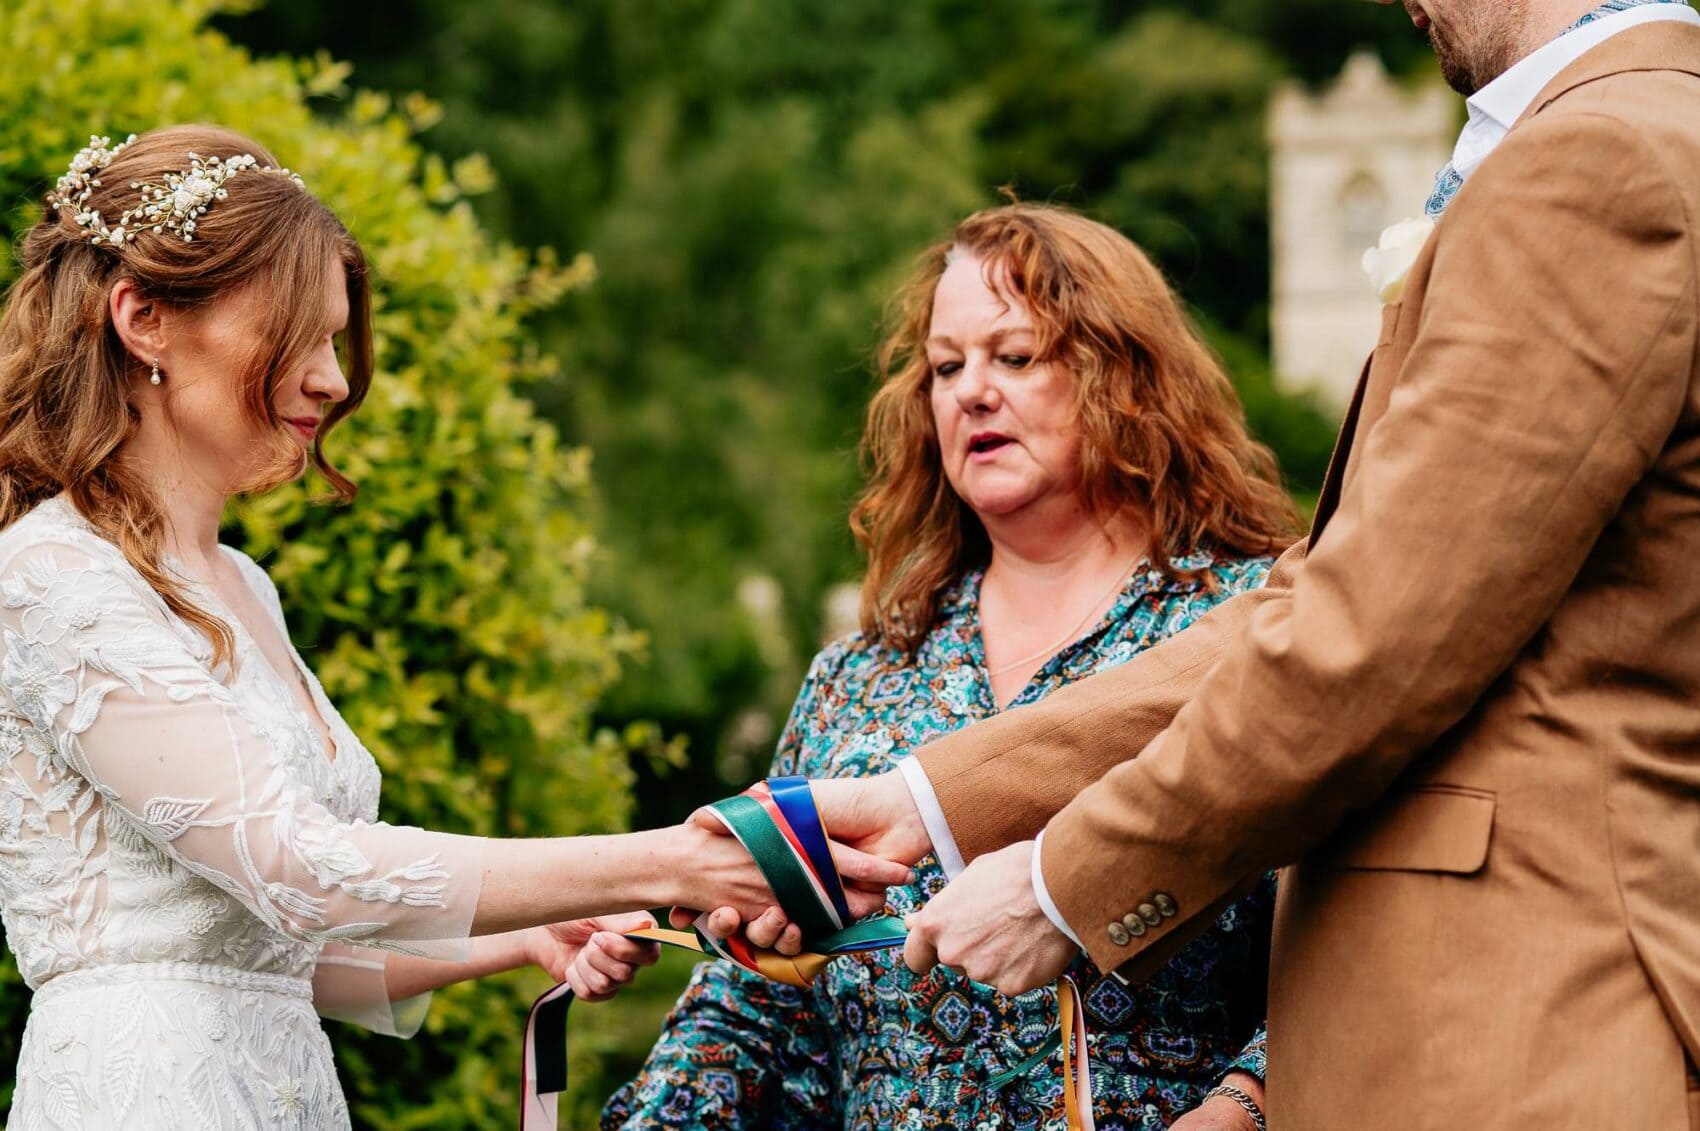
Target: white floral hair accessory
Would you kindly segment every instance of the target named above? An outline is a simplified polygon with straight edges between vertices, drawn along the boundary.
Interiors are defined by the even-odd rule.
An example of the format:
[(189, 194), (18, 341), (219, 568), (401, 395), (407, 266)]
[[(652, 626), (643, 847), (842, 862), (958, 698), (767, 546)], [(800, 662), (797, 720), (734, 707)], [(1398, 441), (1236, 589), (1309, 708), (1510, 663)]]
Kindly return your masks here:
[(191, 243), (200, 217), (216, 202), (227, 198), (226, 183), (244, 170), (270, 172), (289, 177), (296, 185), (305, 187), (300, 177), (286, 169), (263, 166), (249, 153), (224, 159), (189, 153), (190, 167), (184, 171), (165, 174), (164, 183), (131, 182), (130, 188), (140, 191), (141, 201), (121, 216), (117, 225), (108, 226), (98, 210), (87, 207), (94, 188), (101, 186), (100, 175), (136, 136), (132, 135), (114, 147), (108, 137), (91, 136), (89, 144), (74, 157), (66, 174), (61, 177), (47, 202), (54, 208), (70, 210), (77, 224), (87, 232), (92, 242), (121, 247), (142, 231), (170, 231)]

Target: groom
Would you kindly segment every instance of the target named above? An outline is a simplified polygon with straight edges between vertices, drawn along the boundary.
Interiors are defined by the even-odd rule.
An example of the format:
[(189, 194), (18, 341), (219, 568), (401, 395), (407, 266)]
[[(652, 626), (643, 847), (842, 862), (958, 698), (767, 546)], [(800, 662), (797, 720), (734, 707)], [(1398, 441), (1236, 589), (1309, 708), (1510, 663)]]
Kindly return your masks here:
[(1048, 983), (1081, 944), (1101, 967), (1141, 979), (1269, 867), (1283, 865), (1270, 1004), (1269, 1123), (1280, 1131), (1498, 1129), (1700, 1130), (1700, 671), (1700, 15), (1663, 0), (1402, 0), (1454, 86), (1470, 96), (1470, 121), (1429, 205), (1438, 223), (1391, 307), (1350, 407), (1308, 540), (1285, 556), (1266, 589), (1229, 602), (1188, 632), (1121, 667), (923, 749), (898, 777), (817, 786), (833, 835), (878, 852), (973, 862), (911, 922), (910, 964), (946, 963), (1009, 992)]

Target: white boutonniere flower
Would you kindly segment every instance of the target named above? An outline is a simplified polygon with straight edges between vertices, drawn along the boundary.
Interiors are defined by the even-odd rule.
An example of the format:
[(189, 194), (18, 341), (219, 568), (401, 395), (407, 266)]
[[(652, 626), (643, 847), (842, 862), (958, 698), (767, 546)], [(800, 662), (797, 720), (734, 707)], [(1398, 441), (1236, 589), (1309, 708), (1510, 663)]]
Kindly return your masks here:
[(1396, 303), (1402, 294), (1408, 274), (1422, 248), (1435, 228), (1435, 221), (1426, 215), (1396, 223), (1383, 231), (1377, 246), (1365, 251), (1362, 262), (1363, 268), (1369, 276), (1377, 294), (1384, 303)]

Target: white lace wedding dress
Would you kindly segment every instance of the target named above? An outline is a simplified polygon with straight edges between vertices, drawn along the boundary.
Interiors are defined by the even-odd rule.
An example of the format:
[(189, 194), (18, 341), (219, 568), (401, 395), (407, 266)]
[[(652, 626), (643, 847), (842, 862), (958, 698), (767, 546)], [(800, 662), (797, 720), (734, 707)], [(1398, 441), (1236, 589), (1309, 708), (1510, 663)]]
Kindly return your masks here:
[[(388, 1002), (382, 947), (449, 958), (463, 955), (482, 876), (478, 840), (376, 823), (380, 771), (292, 651), (300, 676), (335, 742), (331, 751), (295, 692), (210, 590), (194, 589), (194, 600), (229, 623), (238, 640), (233, 670), (212, 671), (208, 639), (175, 617), (127, 561), (62, 498), (48, 501), (0, 533), (0, 904), (6, 938), (34, 995), (21, 1053), (9, 1130), (343, 1128), (350, 1121), (318, 1014), (405, 1036), (417, 1027), (427, 1001)], [(276, 590), (252, 560), (230, 551), (282, 631)]]

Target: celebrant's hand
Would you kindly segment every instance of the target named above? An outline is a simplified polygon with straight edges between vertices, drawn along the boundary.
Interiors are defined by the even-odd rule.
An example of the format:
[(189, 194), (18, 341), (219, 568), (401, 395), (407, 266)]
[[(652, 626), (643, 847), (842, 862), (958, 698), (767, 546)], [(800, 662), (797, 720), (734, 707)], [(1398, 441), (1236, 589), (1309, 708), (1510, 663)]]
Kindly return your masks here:
[[(1209, 1098), (1171, 1125), (1171, 1131), (1257, 1131), (1257, 1124), (1249, 1112), (1235, 1100), (1226, 1096), (1219, 1095)], [(1264, 1095), (1262, 1082), (1248, 1073), (1236, 1072), (1230, 1074), (1221, 1082), (1233, 1086), (1248, 1094), (1262, 1110)]]
[(645, 912), (568, 921), (534, 928), (526, 935), (526, 952), (531, 961), (548, 972), (555, 981), (568, 983), (577, 999), (595, 1001), (608, 999), (635, 977), (637, 968), (657, 962), (659, 951), (658, 945), (625, 938), (625, 932), (656, 926), (654, 918)]
[(1030, 876), (1035, 843), (1028, 840), (978, 858), (907, 921), (909, 932), (904, 959), (914, 972), (925, 973), (937, 964), (952, 968), (1009, 996), (1050, 983), (1063, 973), (1079, 950), (1055, 926), (1038, 905)]

